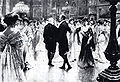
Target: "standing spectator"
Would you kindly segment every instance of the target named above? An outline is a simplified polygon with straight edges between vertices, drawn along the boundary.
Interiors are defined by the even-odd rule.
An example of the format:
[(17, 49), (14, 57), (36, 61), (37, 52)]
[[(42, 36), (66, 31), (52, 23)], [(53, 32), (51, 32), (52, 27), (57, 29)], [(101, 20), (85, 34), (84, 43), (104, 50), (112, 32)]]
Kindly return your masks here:
[(109, 40), (110, 32), (110, 26), (108, 25), (109, 21), (108, 20), (104, 20), (103, 28), (105, 39), (106, 44)]
[(35, 23), (33, 35), (32, 44), (33, 49), (34, 53), (34, 58), (36, 61), (37, 57), (37, 54), (36, 47), (39, 42), (40, 38), (40, 25), (39, 21), (36, 21)]
[(69, 33), (68, 35), (68, 39), (69, 49), (69, 53), (68, 57), (70, 60), (70, 61), (74, 62), (75, 58), (74, 50), (73, 41), (74, 43), (73, 39), (75, 28), (73, 21), (74, 23), (74, 19), (70, 19), (69, 22), (69, 24), (68, 24), (71, 29), (72, 33)]
[(71, 29), (69, 27), (67, 22), (65, 21), (66, 17), (63, 15), (61, 15), (60, 18), (61, 23), (60, 24), (58, 29), (59, 33), (59, 41), (58, 39), (59, 47), (59, 53), (60, 55), (64, 60), (62, 67), (59, 68), (66, 70), (65, 69), (65, 64), (69, 65), (68, 66), (68, 67), (67, 71), (68, 70), (72, 68), (68, 61), (67, 54), (67, 53), (69, 50), (68, 46), (68, 42), (67, 35), (66, 36), (68, 30), (71, 34)]
[[(104, 27), (105, 29), (104, 24), (105, 23), (101, 20), (98, 20), (97, 23), (96, 28), (95, 26), (96, 38), (96, 49), (95, 54), (96, 52), (96, 57), (94, 57), (96, 61), (101, 62), (99, 63), (103, 63), (107, 62), (105, 57), (104, 52), (107, 46), (105, 32)], [(109, 31), (108, 29), (107, 31)], [(107, 42), (108, 42), (108, 41), (107, 40)]]
[(118, 24), (116, 30), (116, 36), (117, 38), (120, 37), (120, 18), (117, 22)]
[(21, 36), (22, 34), (23, 42), (23, 48), (24, 48), (23, 52), (23, 56), (25, 64), (25, 66), (24, 71), (25, 71), (30, 68), (32, 67), (29, 67), (31, 62), (33, 62), (29, 60), (31, 60), (31, 53), (30, 55), (29, 50), (32, 38), (32, 33), (31, 28), (27, 25), (29, 25), (29, 19), (28, 18), (24, 18), (22, 22), (21, 23), (20, 28), (21, 26), (20, 30)]
[(120, 46), (120, 18), (117, 22), (118, 24), (116, 30), (116, 35), (118, 42), (119, 48)]

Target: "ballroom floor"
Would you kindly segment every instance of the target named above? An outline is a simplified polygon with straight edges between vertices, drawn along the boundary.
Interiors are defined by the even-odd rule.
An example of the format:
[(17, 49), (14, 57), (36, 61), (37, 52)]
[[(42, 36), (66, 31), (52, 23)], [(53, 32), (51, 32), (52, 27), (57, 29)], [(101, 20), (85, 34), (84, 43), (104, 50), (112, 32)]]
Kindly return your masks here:
[[(25, 75), (27, 80), (27, 82), (97, 82), (96, 79), (96, 78), (100, 72), (109, 66), (109, 63), (100, 63), (96, 61), (95, 64), (96, 64), (94, 68), (82, 69), (77, 66), (77, 61), (74, 62), (70, 61), (70, 63), (72, 67), (72, 69), (68, 71), (66, 71), (58, 68), (61, 66), (62, 66), (62, 62), (63, 62), (61, 57), (57, 54), (59, 53), (56, 53), (54, 58), (53, 60), (53, 64), (56, 66), (52, 67), (49, 67), (47, 64), (48, 60), (47, 57), (47, 53), (45, 49), (44, 50), (44, 46), (41, 46), (43, 48), (40, 48), (41, 50), (38, 49), (37, 55), (37, 59), (35, 62), (33, 58), (32, 60), (33, 57), (32, 56), (30, 60), (28, 59), (29, 60), (31, 65), (30, 64), (31, 69), (27, 71), (26, 71)], [(76, 50), (76, 53), (79, 54), (79, 50)], [(41, 45), (37, 46), (39, 47)]]

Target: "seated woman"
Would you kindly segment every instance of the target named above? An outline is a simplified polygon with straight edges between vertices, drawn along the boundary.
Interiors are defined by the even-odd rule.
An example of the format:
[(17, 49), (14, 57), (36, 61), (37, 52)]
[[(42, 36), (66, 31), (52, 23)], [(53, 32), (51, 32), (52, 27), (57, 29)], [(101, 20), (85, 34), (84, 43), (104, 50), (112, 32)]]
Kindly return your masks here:
[(1, 55), (0, 53), (1, 59), (0, 66), (1, 66), (0, 70), (1, 70), (0, 74), (2, 77), (0, 78), (0, 82), (24, 82), (25, 79), (23, 73), (22, 68), (23, 70), (24, 63), (22, 55), (22, 51), (21, 48), (23, 44), (22, 43), (21, 35), (20, 34), (19, 30), (17, 31), (15, 27), (15, 24), (18, 19), (18, 15), (11, 16), (13, 15), (11, 14), (7, 14), (9, 15), (6, 15), (3, 21), (7, 24), (7, 27), (3, 33), (1, 33), (0, 38), (0, 49)]

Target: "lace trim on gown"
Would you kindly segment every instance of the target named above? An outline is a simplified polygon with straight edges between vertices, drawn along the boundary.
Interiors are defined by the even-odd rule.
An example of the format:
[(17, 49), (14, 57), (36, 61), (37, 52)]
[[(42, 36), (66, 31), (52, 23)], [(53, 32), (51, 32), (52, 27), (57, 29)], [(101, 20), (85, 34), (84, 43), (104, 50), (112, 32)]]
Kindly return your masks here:
[(15, 33), (17, 34), (12, 33), (7, 36), (3, 35), (5, 34), (0, 35), (0, 49), (2, 50), (1, 59), (1, 65), (2, 75), (1, 73), (2, 79), (1, 78), (2, 82), (14, 82), (12, 81), (16, 82), (17, 79), (18, 82), (22, 82), (21, 72), (20, 69), (21, 69), (20, 67), (23, 63), (23, 61), (22, 54), (20, 54), (21, 50), (20, 51), (20, 47), (22, 47), (22, 42), (21, 37), (19, 32)]

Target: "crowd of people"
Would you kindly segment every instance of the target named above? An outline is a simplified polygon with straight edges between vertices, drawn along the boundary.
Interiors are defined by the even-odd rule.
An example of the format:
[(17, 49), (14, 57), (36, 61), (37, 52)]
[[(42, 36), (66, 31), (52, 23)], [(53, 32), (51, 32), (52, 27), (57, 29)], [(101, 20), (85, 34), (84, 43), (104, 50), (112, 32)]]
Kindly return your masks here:
[[(59, 55), (63, 58), (64, 62), (62, 67), (59, 68), (66, 70), (65, 69), (65, 63), (69, 64), (68, 65), (68, 70), (72, 68), (68, 62), (68, 59), (73, 62), (77, 60), (79, 68), (85, 68), (94, 67), (95, 63), (95, 61), (102, 63), (104, 63), (108, 62), (105, 57), (104, 54), (104, 52), (107, 46), (109, 40), (110, 32), (110, 22), (108, 19), (100, 20), (96, 21), (92, 19), (90, 21), (89, 19), (85, 17), (82, 19), (76, 19), (72, 18), (68, 20), (65, 19), (65, 15), (63, 15), (61, 16), (60, 17), (60, 22), (57, 24), (53, 23), (56, 21), (54, 21), (50, 18), (48, 21), (48, 24), (45, 26), (43, 35), (44, 39), (44, 43), (46, 44), (46, 48), (48, 51), (48, 61), (49, 59), (48, 65), (53, 66), (54, 66), (52, 63), (52, 58), (53, 60), (56, 50), (56, 43), (58, 43), (59, 53)], [(77, 48), (79, 48), (79, 56), (78, 58), (76, 53), (75, 53)], [(61, 22), (61, 17), (62, 17), (62, 21)], [(77, 47), (80, 46), (81, 48)]]
[(0, 71), (1, 69), (0, 76), (1, 76), (0, 79), (1, 82), (26, 82), (25, 80), (24, 73), (25, 71), (30, 69), (29, 65), (30, 63), (30, 58), (33, 56), (30, 56), (30, 53), (31, 49), (32, 49), (34, 53), (33, 58), (34, 56), (34, 60), (36, 60), (36, 47), (40, 39), (40, 36), (42, 32), (42, 29), (39, 28), (40, 22), (35, 20), (29, 20), (27, 16), (21, 17), (21, 15), (17, 13), (11, 12), (13, 13), (8, 14), (1, 18), (0, 37)]
[[(109, 40), (110, 34), (110, 21), (106, 20), (100, 20), (96, 21), (92, 19), (91, 20), (85, 17), (82, 19), (76, 19), (72, 18), (68, 20), (65, 15), (60, 15), (59, 20), (60, 21), (56, 21), (53, 17), (48, 18), (46, 21), (30, 20), (27, 16), (21, 17), (19, 14), (15, 13), (10, 13), (1, 18), (0, 31), (0, 71), (1, 69), (0, 76), (0, 81), (3, 82), (11, 82), (15, 81), (20, 82), (25, 82), (24, 72), (30, 69), (31, 68), (27, 65), (31, 64), (29, 63), (31, 57), (30, 54), (31, 48), (34, 53), (33, 58), (33, 59), (37, 61), (37, 55), (41, 55), (37, 53), (36, 47), (40, 41), (40, 44), (44, 42), (46, 50), (47, 50), (48, 61), (48, 65), (53, 67), (54, 66), (52, 62), (54, 56), (57, 51), (56, 49), (58, 44), (58, 51), (60, 56), (63, 60), (63, 65), (59, 68), (61, 69), (69, 71), (72, 67), (72, 65), (70, 65), (70, 61), (74, 62), (77, 61), (78, 66), (83, 69), (85, 69), (96, 66), (95, 65), (95, 61), (102, 63), (104, 63), (108, 62), (104, 56), (104, 52), (107, 46)], [(118, 22), (117, 31), (117, 37), (119, 41), (119, 37), (120, 21), (116, 21)], [(78, 58), (75, 52), (78, 47), (79, 49), (79, 56)], [(66, 67), (66, 63), (67, 65), (67, 70)]]

